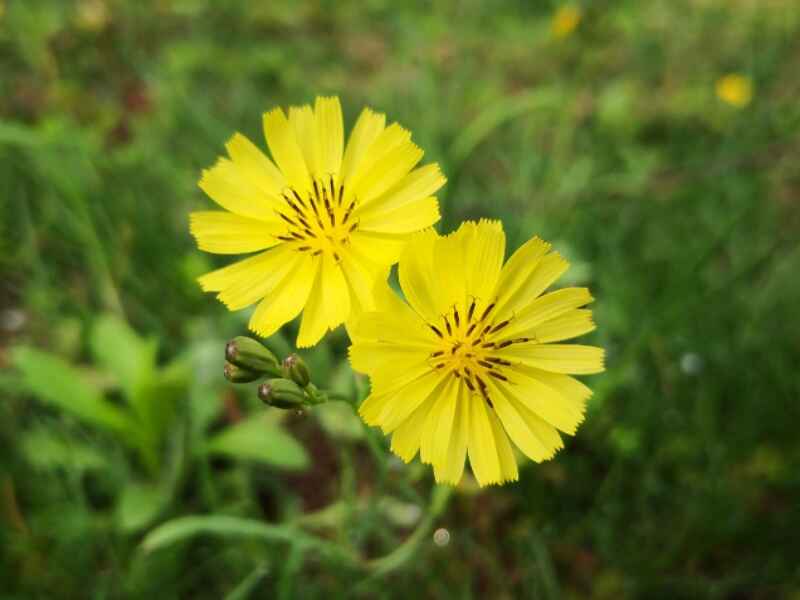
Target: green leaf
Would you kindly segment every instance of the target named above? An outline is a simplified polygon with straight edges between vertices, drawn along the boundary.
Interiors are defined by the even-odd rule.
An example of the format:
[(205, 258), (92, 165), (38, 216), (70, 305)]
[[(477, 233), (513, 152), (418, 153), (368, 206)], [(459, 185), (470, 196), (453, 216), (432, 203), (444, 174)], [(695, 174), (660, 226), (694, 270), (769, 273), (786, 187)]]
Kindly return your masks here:
[(152, 341), (143, 340), (121, 318), (108, 314), (98, 318), (92, 329), (90, 339), (90, 347), (95, 361), (113, 375), (129, 399), (133, 401), (139, 387), (149, 380), (155, 368), (156, 344)]
[(117, 517), (121, 528), (128, 532), (133, 532), (141, 529), (153, 522), (169, 503), (170, 497), (161, 486), (142, 483), (130, 483), (124, 489), (117, 508)]
[(364, 427), (361, 421), (355, 414), (351, 406), (343, 402), (328, 402), (315, 407), (313, 413), (318, 419), (322, 427), (334, 438), (345, 440), (361, 440), (364, 436)]
[(344, 563), (354, 564), (357, 560), (354, 556), (336, 544), (308, 534), (294, 527), (283, 525), (272, 525), (255, 520), (223, 515), (196, 515), (176, 518), (157, 527), (148, 534), (142, 542), (141, 547), (145, 552), (152, 552), (192, 538), (201, 535), (211, 535), (228, 538), (241, 538), (259, 539), (269, 542), (280, 542), (315, 550), (324, 557)]
[(258, 461), (277, 467), (291, 469), (303, 469), (308, 465), (309, 459), (303, 447), (292, 437), (260, 414), (228, 428), (209, 439), (206, 444), (206, 451), (211, 454), (222, 455), (237, 459)]
[(84, 381), (79, 371), (55, 355), (29, 347), (15, 347), (11, 353), (11, 362), (22, 374), (23, 385), (40, 400), (66, 412), (89, 424), (97, 426), (115, 433), (125, 434), (126, 441), (130, 441), (131, 425), (129, 415), (123, 410), (106, 401), (99, 391)]
[(226, 595), (224, 600), (245, 600), (254, 595), (259, 585), (269, 572), (269, 569), (266, 563), (258, 566), (233, 589)]
[(33, 467), (41, 469), (51, 469), (66, 468), (81, 472), (103, 468), (108, 466), (107, 458), (97, 449), (91, 446), (55, 433), (43, 427), (39, 427), (33, 430), (24, 432), (21, 437), (21, 447), (27, 460)]
[(213, 535), (225, 537), (246, 538), (261, 538), (273, 541), (290, 541), (294, 535), (292, 529), (286, 527), (269, 525), (256, 520), (223, 515), (201, 515), (176, 518), (161, 525), (149, 533), (142, 542), (142, 547), (147, 553), (200, 535)]

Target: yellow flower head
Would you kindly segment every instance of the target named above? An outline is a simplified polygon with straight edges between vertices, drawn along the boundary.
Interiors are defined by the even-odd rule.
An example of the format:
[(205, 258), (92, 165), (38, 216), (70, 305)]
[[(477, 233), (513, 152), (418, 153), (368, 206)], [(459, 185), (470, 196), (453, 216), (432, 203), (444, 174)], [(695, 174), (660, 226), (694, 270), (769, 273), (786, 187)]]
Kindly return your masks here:
[(582, 307), (593, 301), (587, 288), (567, 288), (541, 295), (568, 269), (568, 262), (537, 237), (525, 243), (504, 266), (505, 236), (499, 221), (466, 222), (454, 233), (442, 238), (430, 229), (416, 235), (399, 260), (399, 281), (407, 302), (402, 301), (385, 284), (377, 301), (377, 310), (361, 314), (352, 327), (351, 361), (354, 368), (369, 375), (373, 389), (359, 410), (363, 420), (392, 435), (391, 449), (407, 463), (419, 452), (422, 462), (433, 465), (436, 481), (456, 484), (462, 477), (466, 455), (480, 486), (517, 480), (517, 465), (509, 439), (535, 462), (551, 458), (563, 445), (558, 430), (572, 435), (583, 417), (590, 389), (569, 375), (602, 372), (604, 357), (601, 347), (557, 343), (594, 330), (590, 311)]
[(364, 108), (344, 148), (342, 113), (338, 98), (317, 98), (314, 106), (291, 107), (286, 115), (279, 107), (263, 115), (263, 126), (272, 161), (243, 135), (237, 133), (225, 144), (229, 155), (204, 172), (198, 185), (226, 211), (194, 212), (191, 216), (191, 230), (201, 250), (219, 254), (260, 253), (198, 278), (203, 290), (218, 292), (218, 297), (231, 311), (259, 303), (249, 322), (250, 329), (266, 338), (303, 311), (297, 346), (310, 346), (358, 311), (374, 309), (373, 286), (397, 260), (410, 234), (434, 224), (440, 217), (435, 192), (446, 182), (436, 163), (415, 169), (424, 152), (411, 141), (411, 133), (396, 123), (386, 126), (386, 116)]
[(554, 36), (561, 38), (566, 37), (572, 33), (578, 26), (582, 18), (582, 10), (577, 6), (571, 4), (562, 6), (557, 10), (552, 19), (551, 26), (551, 30)]
[(741, 108), (747, 106), (751, 101), (753, 92), (751, 80), (747, 77), (740, 74), (729, 74), (720, 78), (716, 83), (716, 94), (720, 99), (728, 104), (737, 108)]

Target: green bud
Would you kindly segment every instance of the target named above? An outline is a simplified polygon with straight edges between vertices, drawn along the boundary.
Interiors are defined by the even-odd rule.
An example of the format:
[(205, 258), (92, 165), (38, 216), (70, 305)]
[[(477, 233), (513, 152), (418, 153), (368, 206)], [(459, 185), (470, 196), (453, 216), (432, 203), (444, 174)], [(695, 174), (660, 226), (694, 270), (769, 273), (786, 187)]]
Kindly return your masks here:
[(226, 360), (231, 363), (246, 370), (263, 374), (275, 376), (279, 376), (282, 374), (278, 360), (273, 353), (260, 343), (254, 339), (244, 336), (237, 336), (226, 344), (225, 353)]
[(269, 380), (258, 387), (258, 397), (266, 404), (279, 408), (287, 409), (300, 408), (307, 403), (307, 399), (302, 389), (295, 382), (285, 379), (278, 378)]
[(223, 370), (225, 378), (234, 383), (248, 383), (256, 380), (263, 376), (262, 374), (242, 368), (232, 363), (226, 362)]
[(308, 367), (301, 357), (296, 354), (291, 354), (284, 359), (283, 364), (284, 372), (289, 378), (300, 386), (304, 388), (308, 386), (310, 381), (310, 375)]

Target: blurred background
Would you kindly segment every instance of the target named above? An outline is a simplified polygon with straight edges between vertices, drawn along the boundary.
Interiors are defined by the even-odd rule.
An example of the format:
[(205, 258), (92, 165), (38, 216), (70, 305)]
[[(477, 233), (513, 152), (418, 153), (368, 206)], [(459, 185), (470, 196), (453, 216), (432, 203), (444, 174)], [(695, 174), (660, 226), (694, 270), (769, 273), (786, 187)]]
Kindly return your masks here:
[[(620, 598), (800, 598), (800, 448), (797, 435), (800, 350), (800, 4), (791, 0), (548, 1), (336, 2), (169, 0), (0, 0), (0, 592), (7, 598), (229, 597)], [(235, 130), (261, 143), (260, 114), (269, 107), (311, 102), (316, 94), (340, 95), (348, 129), (365, 104), (410, 128), (429, 161), (439, 161), (450, 181), (439, 194), (446, 232), (468, 217), (502, 218), (511, 250), (536, 233), (574, 262), (563, 283), (591, 286), (599, 330), (586, 340), (608, 348), (608, 372), (585, 380), (595, 389), (586, 421), (554, 461), (523, 465), (519, 483), (480, 490), (468, 479), (448, 499), (435, 490), (429, 468), (387, 458), (384, 437), (363, 429), (346, 404), (332, 404), (304, 418), (262, 408), (251, 385), (236, 389), (221, 378), (224, 341), (245, 332), (247, 312), (231, 314), (195, 283), (195, 277), (231, 259), (199, 253), (188, 234), (188, 212), (212, 206), (195, 184)], [(351, 396), (365, 391), (345, 362), (346, 337), (340, 330), (305, 356), (317, 380)], [(282, 356), (291, 351), (296, 323), (266, 342)]]

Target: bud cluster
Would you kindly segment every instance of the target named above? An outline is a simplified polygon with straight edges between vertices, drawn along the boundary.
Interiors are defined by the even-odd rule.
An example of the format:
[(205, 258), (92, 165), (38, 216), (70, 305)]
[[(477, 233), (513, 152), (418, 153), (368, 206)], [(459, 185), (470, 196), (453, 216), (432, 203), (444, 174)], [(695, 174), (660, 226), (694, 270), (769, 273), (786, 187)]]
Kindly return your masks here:
[(258, 396), (265, 404), (282, 409), (300, 409), (327, 401), (325, 393), (320, 391), (311, 381), (309, 369), (303, 359), (296, 354), (290, 354), (281, 363), (271, 351), (256, 340), (245, 336), (239, 336), (226, 343), (224, 372), (225, 378), (234, 383), (250, 383), (266, 377), (265, 381), (258, 386)]

